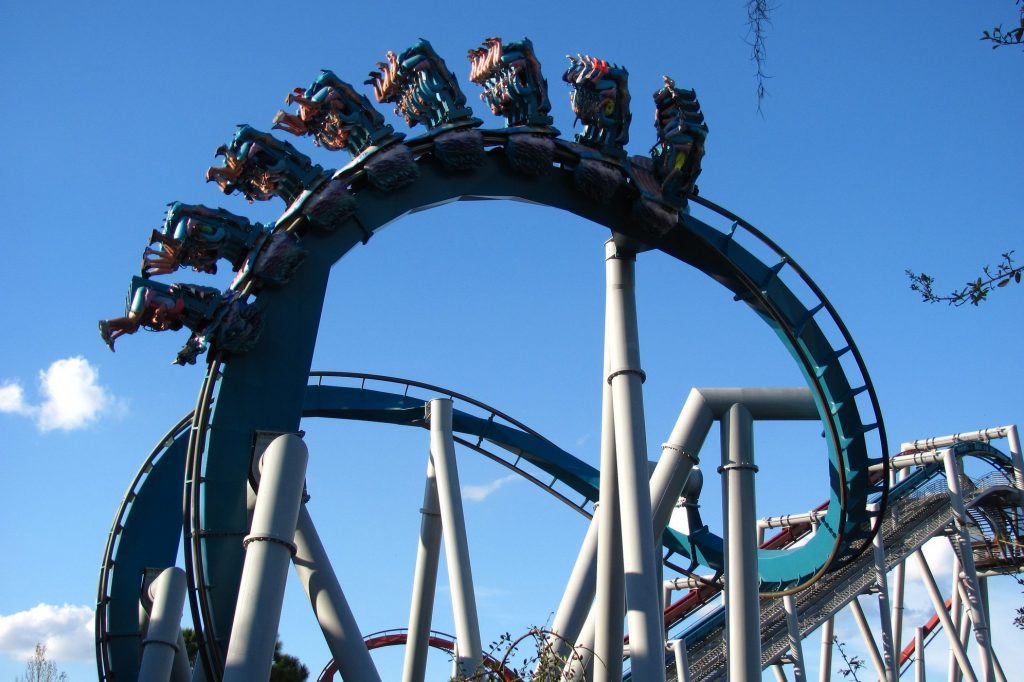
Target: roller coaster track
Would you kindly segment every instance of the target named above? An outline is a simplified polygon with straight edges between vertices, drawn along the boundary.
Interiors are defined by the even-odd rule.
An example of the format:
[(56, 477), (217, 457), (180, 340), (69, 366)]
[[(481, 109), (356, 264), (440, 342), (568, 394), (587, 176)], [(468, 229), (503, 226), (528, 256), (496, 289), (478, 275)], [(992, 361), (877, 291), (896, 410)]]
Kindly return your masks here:
[[(820, 532), (804, 545), (763, 553), (758, 564), (764, 591), (779, 594), (796, 590), (818, 579), (832, 565), (852, 561), (869, 543), (877, 528), (866, 504), (870, 495), (886, 496), (885, 478), (873, 485), (866, 472), (870, 466), (886, 462), (885, 436), (877, 400), (862, 359), (850, 335), (825, 297), (788, 255), (746, 223), (708, 201), (694, 198), (715, 219), (729, 222), (722, 231), (693, 216), (682, 213), (675, 228), (657, 235), (631, 221), (629, 192), (620, 192), (606, 204), (597, 205), (573, 187), (572, 171), (579, 162), (579, 147), (558, 139), (554, 164), (543, 183), (514, 174), (500, 158), (507, 131), (484, 131), (485, 144), (492, 145), (481, 166), (471, 173), (452, 174), (443, 170), (431, 154), (433, 137), (408, 142), (419, 165), (419, 180), (400, 191), (384, 194), (360, 182), (359, 164), (335, 173), (335, 181), (346, 182), (359, 210), (329, 233), (304, 234), (310, 256), (288, 287), (259, 294), (266, 328), (257, 347), (221, 368), (221, 358), (214, 356), (198, 402), (187, 459), (186, 550), (193, 616), (207, 671), (218, 678), (241, 571), (242, 552), (239, 540), (246, 533), (245, 488), (253, 432), (260, 429), (284, 432), (296, 430), (330, 267), (348, 250), (368, 240), (375, 230), (407, 214), (453, 201), (486, 198), (514, 198), (566, 210), (608, 227), (627, 242), (656, 248), (707, 273), (752, 308), (777, 334), (799, 365), (819, 409), (829, 451), (831, 500)], [(709, 533), (696, 537), (681, 537), (679, 552), (713, 566), (721, 565), (721, 538)], [(278, 221), (276, 229), (296, 229), (302, 198)], [(878, 444), (870, 448), (866, 437), (873, 436)], [(218, 584), (216, 593), (208, 592), (207, 584)], [(753, 252), (767, 253), (766, 262)]]
[[(952, 519), (945, 476), (941, 464), (929, 464), (892, 488), (883, 524), (883, 538), (887, 571), (904, 561), (927, 541), (949, 527)], [(868, 592), (874, 581), (873, 558), (866, 553), (853, 562), (830, 572), (809, 588), (796, 595), (800, 635), (806, 637), (860, 595)], [(983, 512), (994, 499), (1017, 507), (1019, 492), (1013, 486), (1012, 466), (1009, 458), (987, 444), (971, 442), (955, 446), (957, 457), (984, 459), (997, 469), (976, 480), (963, 477), (971, 517), (979, 520), (1001, 515)], [(691, 680), (715, 680), (723, 676), (725, 667), (724, 610), (720, 607), (693, 623), (682, 623), (678, 617), (669, 626), (687, 645)], [(1019, 570), (1024, 556), (1018, 547), (1015, 552), (998, 542), (999, 537), (1018, 537), (1023, 529), (1019, 512), (1014, 519), (1004, 519), (1004, 525), (1017, 525), (995, 531), (992, 523), (975, 522), (975, 554), (977, 558), (991, 557), (991, 566), (1009, 564), (1011, 571)], [(762, 668), (779, 663), (790, 647), (783, 606), (779, 599), (763, 599), (761, 608)], [(718, 589), (693, 590), (676, 604), (686, 603), (686, 615), (715, 599)], [(787, 536), (786, 542), (799, 541), (801, 534)], [(902, 661), (905, 670), (908, 658), (905, 654)], [(1003, 548), (993, 552), (993, 546)]]
[[(182, 448), (184, 553), (190, 605), (203, 669), (210, 682), (220, 679), (238, 594), (248, 521), (247, 498), (255, 433), (295, 433), (308, 410), (333, 410), (328, 401), (363, 400), (362, 412), (380, 420), (422, 426), (421, 407), (399, 398), (350, 393), (340, 387), (307, 388), (331, 268), (349, 251), (370, 241), (377, 230), (407, 215), (455, 201), (512, 199), (566, 211), (610, 230), (619, 252), (630, 256), (654, 248), (716, 280), (768, 324), (791, 354), (807, 384), (821, 420), (827, 448), (830, 497), (817, 531), (806, 542), (774, 545), (760, 553), (757, 566), (763, 595), (793, 594), (823, 579), (830, 571), (855, 562), (879, 530), (880, 516), (869, 508), (869, 502), (885, 508), (888, 491), (886, 436), (877, 397), (858, 348), (833, 306), (803, 269), (780, 247), (746, 221), (703, 197), (692, 196), (685, 211), (658, 204), (655, 211), (668, 214), (664, 222), (636, 212), (651, 195), (643, 178), (651, 158), (606, 156), (558, 137), (554, 128), (539, 131), (554, 146), (549, 167), (533, 176), (516, 172), (507, 159), (516, 135), (536, 129), (515, 127), (498, 130), (478, 130), (484, 151), (479, 164), (454, 171), (443, 163), (442, 129), (402, 142), (416, 166), (415, 180), (386, 191), (374, 187), (367, 170), (381, 151), (371, 148), (341, 168), (312, 180), (274, 223), (274, 231), (297, 234), (308, 256), (285, 287), (256, 289), (244, 272), (232, 286), (244, 300), (254, 295), (263, 322), (262, 335), (252, 350), (232, 356), (213, 352), (188, 430), (173, 433), (174, 449), (150, 460), (171, 462)], [(597, 494), (597, 472), (518, 424), (493, 412), (482, 417), (460, 416), (472, 437), (459, 441), (471, 448), (498, 443), (485, 453), (586, 515)], [(723, 564), (722, 538), (707, 530), (689, 536), (670, 532), (664, 539), (671, 553), (720, 571)], [(579, 180), (589, 163), (614, 180), (612, 190), (597, 192)], [(121, 544), (131, 545), (115, 523), (104, 562), (111, 563)], [(105, 643), (132, 637), (110, 624), (96, 630)], [(116, 592), (106, 567), (101, 578), (100, 602)], [(133, 518), (138, 499), (125, 501), (118, 517)], [(868, 471), (881, 466), (884, 475), (872, 479)], [(148, 541), (171, 540), (169, 530)], [(317, 228), (306, 210), (316, 206)], [(126, 646), (115, 658), (132, 659)], [(113, 663), (100, 661), (101, 673)], [(152, 474), (140, 474), (139, 485)]]

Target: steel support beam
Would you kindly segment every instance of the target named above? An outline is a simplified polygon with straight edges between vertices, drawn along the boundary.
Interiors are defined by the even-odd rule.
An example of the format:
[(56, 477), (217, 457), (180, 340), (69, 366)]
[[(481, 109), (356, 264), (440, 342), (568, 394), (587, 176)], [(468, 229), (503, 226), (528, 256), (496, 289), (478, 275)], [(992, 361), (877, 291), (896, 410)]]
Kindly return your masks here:
[(850, 608), (860, 632), (869, 656), (875, 668), (879, 680), (886, 680), (887, 678), (884, 662), (874, 638), (863, 609), (857, 596), (849, 604)]
[(610, 371), (607, 378), (612, 390), (616, 454), (622, 529), (623, 558), (631, 655), (631, 669), (636, 679), (648, 682), (659, 682), (665, 679), (663, 628), (656, 565), (658, 554), (655, 547), (651, 506), (642, 391), (643, 375), (641, 367), (635, 296), (635, 254), (619, 251), (610, 239), (606, 244), (606, 261)]
[(968, 520), (960, 483), (960, 466), (953, 450), (949, 448), (944, 457), (944, 464), (958, 543), (960, 548), (961, 578), (966, 594), (965, 604), (974, 625), (975, 639), (978, 645), (982, 680), (986, 682), (995, 682), (988, 624), (984, 612), (973, 554), (973, 548), (968, 528)]
[(834, 642), (834, 618), (830, 616), (823, 624), (821, 630), (821, 645), (819, 667), (819, 682), (829, 682), (831, 679), (832, 655)]
[(187, 588), (184, 570), (172, 566), (161, 572), (149, 586), (149, 596), (152, 601), (152, 605), (142, 649), (142, 657), (138, 679), (142, 682), (167, 682), (175, 671), (175, 662), (179, 652), (180, 625)]
[(294, 536), (302, 500), (308, 452), (301, 438), (291, 433), (277, 437), (269, 446), (261, 460), (261, 480), (249, 535), (244, 540), (246, 551), (224, 670), (223, 682), (247, 682), (269, 679), (288, 569), (295, 551)]
[(427, 416), (430, 426), (431, 454), (435, 467), (446, 557), (450, 584), (457, 643), (453, 664), (456, 674), (468, 677), (476, 673), (483, 660), (483, 654), (464, 516), (455, 452), (452, 427), (453, 402), (449, 399), (434, 399), (429, 402)]
[(429, 639), (439, 563), (442, 532), (436, 477), (433, 459), (428, 456), (425, 487), (421, 511), (421, 524), (413, 584), (406, 649), (402, 682), (424, 682), (429, 648)]
[(964, 649), (961, 645), (957, 633), (957, 629), (953, 624), (931, 570), (920, 547), (913, 553), (917, 562), (922, 581), (928, 593), (937, 616), (946, 634), (955, 656), (967, 682), (977, 682), (977, 678)]
[(783, 599), (787, 628), (789, 635), (789, 643), (794, 669), (794, 678), (796, 682), (803, 682), (807, 681), (804, 654), (803, 656), (802, 641), (798, 620), (798, 612), (796, 598), (792, 595), (784, 595)]
[(372, 682), (381, 682), (380, 676), (365, 644), (359, 628), (307, 508), (304, 503), (300, 510), (294, 538), (296, 550), (293, 561), (296, 573), (310, 601), (313, 610), (342, 679)]
[(722, 473), (725, 558), (724, 591), (726, 614), (726, 642), (729, 676), (730, 682), (754, 682), (761, 679), (759, 584), (756, 548), (757, 524), (755, 498), (754, 475), (757, 469), (753, 460), (753, 419), (746, 407), (738, 403), (731, 406), (721, 418)]

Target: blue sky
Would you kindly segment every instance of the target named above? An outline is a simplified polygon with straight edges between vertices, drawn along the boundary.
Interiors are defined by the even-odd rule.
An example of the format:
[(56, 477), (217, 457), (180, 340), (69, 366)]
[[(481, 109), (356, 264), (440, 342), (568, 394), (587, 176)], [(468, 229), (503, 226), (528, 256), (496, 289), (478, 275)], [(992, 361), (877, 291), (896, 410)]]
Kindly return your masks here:
[[(628, 66), (634, 104), (630, 152), (644, 155), (654, 140), (652, 94), (665, 73), (698, 92), (710, 129), (700, 187), (704, 195), (747, 218), (787, 250), (827, 293), (854, 335), (876, 384), (892, 443), (1018, 421), (1022, 292), (1011, 286), (977, 310), (922, 305), (908, 288), (905, 268), (929, 271), (951, 289), (1019, 245), (1024, 63), (1020, 50), (991, 50), (977, 39), (983, 29), (1015, 18), (1012, 2), (786, 3), (777, 7), (768, 37), (768, 96), (758, 114), (743, 3), (467, 3), (446, 5), (306, 3), (299, 10), (268, 2), (241, 4), (9, 3), (0, 10), (0, 83), (3, 93), (0, 181), (6, 247), (0, 251), (0, 286), (10, 330), (0, 338), (1, 533), (10, 543), (0, 580), (0, 680), (22, 671), (17, 655), (38, 638), (54, 635), (50, 649), (76, 680), (95, 675), (80, 607), (92, 608), (99, 562), (112, 516), (137, 467), (159, 436), (194, 404), (203, 369), (169, 364), (184, 335), (141, 333), (121, 340), (112, 356), (96, 334), (96, 320), (118, 315), (150, 230), (159, 226), (167, 201), (202, 202), (267, 222), (281, 213), (281, 201), (251, 205), (202, 181), (215, 149), (243, 122), (266, 129), (287, 93), (329, 68), (356, 85), (384, 54), (427, 37), (458, 75), (477, 115), (499, 126), (477, 99), (463, 55), (487, 36), (531, 37), (548, 78), (556, 125), (566, 138), (575, 131), (561, 74), (567, 53), (588, 53)], [(475, 203), (444, 207), (395, 223), (335, 266), (313, 368), (399, 375), (450, 387), (501, 408), (589, 462), (598, 461), (604, 232), (575, 218), (528, 205)], [(364, 631), (405, 626), (427, 435), (347, 424), (309, 424), (315, 514)], [(709, 279), (658, 254), (645, 254), (637, 265), (648, 436), (654, 453), (692, 386), (799, 385), (799, 372), (770, 331)], [(466, 505), (486, 639), (545, 621), (554, 607), (585, 524), (518, 480)], [(813, 433), (759, 429), (759, 514), (802, 511), (825, 498), (823, 455)], [(328, 659), (310, 618), (292, 593), (281, 630), (286, 646), (316, 670)], [(460, 463), (464, 485), (489, 486), (506, 472), (467, 455)], [(324, 167), (339, 167), (348, 158), (290, 140)], [(709, 467), (709, 517), (715, 519), (717, 480)], [(441, 597), (437, 628), (451, 631)], [(224, 283), (183, 271), (181, 281)], [(504, 562), (509, 546), (521, 559)]]

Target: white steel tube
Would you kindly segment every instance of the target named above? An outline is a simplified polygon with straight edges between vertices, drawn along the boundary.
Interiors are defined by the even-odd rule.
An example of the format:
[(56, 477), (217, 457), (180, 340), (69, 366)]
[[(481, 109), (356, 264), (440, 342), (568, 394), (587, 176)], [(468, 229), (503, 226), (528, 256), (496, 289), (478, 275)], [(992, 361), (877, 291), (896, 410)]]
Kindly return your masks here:
[(771, 666), (771, 669), (777, 682), (788, 682), (788, 680), (783, 667), (782, 663), (776, 663)]
[(725, 538), (724, 592), (726, 611), (726, 647), (730, 680), (737, 682), (752, 682), (760, 679), (761, 667), (759, 583), (756, 552), (756, 516), (754, 475), (757, 470), (753, 460), (753, 421), (750, 413), (742, 404), (734, 404), (721, 418), (723, 513), (725, 521)]
[[(980, 590), (986, 622), (992, 623), (990, 607), (988, 584), (987, 577), (983, 577), (979, 575), (979, 584)], [(993, 648), (992, 656), (997, 682), (1007, 682), (1005, 675), (998, 657), (997, 653)]]
[(952, 448), (945, 453), (944, 462), (950, 499), (959, 544), (963, 583), (966, 594), (966, 606), (971, 619), (974, 624), (975, 639), (978, 645), (982, 679), (986, 682), (996, 682), (992, 662), (992, 654), (988, 624), (984, 612), (973, 554), (973, 548), (968, 529), (967, 514), (962, 495), (959, 477), (960, 473), (959, 463)]
[(850, 603), (850, 608), (862, 637), (869, 656), (875, 668), (879, 680), (887, 680), (885, 665), (867, 621), (866, 616), (860, 604), (859, 600), (856, 596)]
[(564, 656), (568, 651), (568, 644), (578, 641), (595, 595), (597, 567), (597, 549), (601, 515), (595, 511), (582, 544), (559, 605), (552, 620), (551, 630), (559, 636), (550, 639), (552, 650)]
[(171, 679), (178, 647), (181, 620), (187, 588), (185, 574), (180, 568), (173, 567), (163, 570), (150, 585), (149, 592), (152, 603), (148, 626), (142, 649), (142, 657), (138, 679), (142, 682), (166, 682)]
[[(170, 678), (171, 682), (193, 682), (193, 673), (190, 662), (188, 658), (187, 648), (182, 631), (179, 629), (177, 639), (177, 648)], [(197, 678), (194, 682), (203, 682), (203, 678)]]
[(677, 682), (691, 682), (688, 663), (688, 657), (686, 643), (684, 639), (676, 639), (671, 641), (671, 648), (673, 652), (676, 669), (676, 676)]
[(1024, 490), (1024, 456), (1022, 456), (1022, 450), (1018, 432), (1016, 425), (1007, 426), (1007, 439), (1013, 465), (1015, 482), (1017, 488)]
[(307, 508), (304, 504), (300, 510), (295, 533), (296, 552), (293, 561), (296, 573), (308, 597), (339, 672), (343, 680), (364, 680), (368, 682), (381, 682), (380, 676), (365, 644), (360, 630)]
[(917, 627), (915, 631), (915, 682), (926, 682), (926, 664), (925, 655), (924, 632), (924, 627)]
[(635, 295), (635, 255), (618, 252), (613, 241), (606, 242), (606, 266), (608, 297), (609, 358), (611, 367), (608, 379), (612, 389), (618, 478), (622, 528), (623, 557), (631, 654), (631, 669), (634, 677), (645, 682), (659, 682), (665, 679), (663, 626), (656, 566), (658, 555), (655, 548), (652, 518), (642, 392), (643, 375), (641, 371)]
[(954, 651), (956, 659), (968, 682), (977, 682), (977, 678), (957, 635), (957, 630), (951, 619), (927, 561), (921, 549), (917, 549), (914, 553), (919, 569), (922, 581), (928, 593), (940, 622)]
[[(662, 453), (651, 479), (652, 520), (655, 541), (664, 530), (680, 495), (698, 461), (698, 454), (714, 422), (714, 416), (708, 407), (699, 389), (692, 389), (667, 440), (662, 446)], [(600, 524), (600, 515), (595, 514), (582, 545), (559, 606), (552, 621), (552, 630), (568, 641), (584, 643), (587, 638), (583, 636), (585, 622), (595, 594), (598, 537)], [(559, 638), (551, 646), (565, 654)], [(591, 637), (588, 647), (594, 645)]]
[(432, 612), (434, 603), (442, 537), (442, 524), (440, 514), (435, 470), (432, 458), (428, 457), (425, 486), (421, 514), (421, 524), (413, 584), (405, 658), (403, 668), (403, 682), (424, 682), (426, 670)]
[(758, 525), (759, 529), (767, 529), (789, 527), (794, 525), (807, 523), (808, 524), (819, 520), (827, 515), (827, 510), (816, 510), (802, 513), (766, 517), (758, 520)]
[(912, 450), (927, 450), (945, 447), (966, 441), (981, 441), (986, 442), (1000, 438), (1007, 437), (1007, 433), (1011, 426), (1000, 426), (968, 432), (917, 440), (903, 443), (901, 447), (901, 451)]
[[(959, 561), (954, 553), (952, 560), (951, 572), (952, 578), (950, 604), (949, 612), (954, 629), (958, 636), (961, 647), (966, 651), (965, 642), (959, 636), (964, 619), (963, 614), (963, 604), (962, 600), (963, 592), (960, 588), (960, 574), (961, 570)], [(951, 642), (948, 653), (947, 682), (959, 682), (962, 678), (962, 672), (957, 664), (955, 650)]]
[[(610, 383), (602, 381), (602, 410), (599, 508), (596, 515), (602, 518), (598, 531), (596, 589), (594, 625), (594, 682), (622, 682), (623, 624), (625, 613), (625, 582), (622, 543), (622, 528), (618, 481), (613, 398)], [(611, 366), (610, 349), (613, 332), (611, 326), (612, 316), (609, 311), (606, 315), (605, 350), (603, 376), (607, 378)], [(606, 305), (610, 310), (613, 303), (612, 296), (609, 288)]]
[(246, 682), (269, 679), (289, 564), (295, 551), (294, 536), (303, 494), (303, 486), (308, 454), (306, 446), (297, 435), (287, 434), (278, 437), (269, 445), (261, 460), (262, 473), (250, 533), (244, 540), (246, 551), (239, 588), (238, 597), (229, 641), (223, 678), (224, 682)]
[(458, 644), (454, 664), (457, 673), (467, 677), (475, 673), (482, 663), (483, 654), (464, 516), (452, 431), (452, 401), (448, 399), (432, 399), (429, 404), (429, 414), (431, 450), (437, 477), (438, 495), (451, 593), (456, 636)]
[[(899, 654), (902, 650), (902, 636), (906, 571), (905, 561), (900, 561), (895, 567), (893, 575), (892, 622), (893, 644), (893, 651)], [(903, 481), (909, 474), (909, 470), (904, 469), (895, 474), (894, 478), (897, 483)], [(892, 514), (893, 523), (900, 523), (900, 519), (896, 516), (896, 511), (893, 507)], [(900, 662), (897, 660), (897, 674)]]
[(785, 611), (790, 650), (794, 668), (794, 681), (803, 682), (807, 679), (804, 657), (802, 647), (802, 640), (798, 622), (798, 613), (796, 599), (793, 595), (786, 595), (782, 598)]
[(821, 637), (821, 646), (819, 666), (819, 682), (829, 682), (831, 678), (832, 656), (834, 640), (834, 618), (830, 617), (822, 624)]
[[(872, 544), (881, 632), (881, 651), (884, 664), (886, 682), (897, 682), (898, 675), (896, 650), (894, 646), (894, 642), (888, 586), (887, 582), (883, 532), (881, 527), (873, 539)], [(881, 508), (876, 504), (872, 506), (872, 510), (881, 517)]]

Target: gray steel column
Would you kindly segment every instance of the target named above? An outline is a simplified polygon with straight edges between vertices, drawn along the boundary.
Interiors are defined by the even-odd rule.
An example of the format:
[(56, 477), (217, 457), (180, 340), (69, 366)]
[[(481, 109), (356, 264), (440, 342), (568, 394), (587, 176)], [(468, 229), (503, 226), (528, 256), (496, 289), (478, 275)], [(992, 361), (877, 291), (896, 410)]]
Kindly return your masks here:
[(886, 674), (885, 665), (867, 621), (866, 616), (859, 602), (858, 597), (855, 597), (849, 604), (852, 613), (857, 624), (869, 656), (875, 668), (879, 680), (887, 680)]
[(655, 548), (651, 507), (642, 392), (643, 374), (641, 370), (635, 299), (635, 254), (618, 253), (613, 241), (606, 242), (606, 263), (610, 341), (609, 357), (611, 368), (608, 379), (612, 389), (623, 550), (632, 675), (643, 682), (658, 682), (665, 680), (663, 622), (655, 564), (658, 558)]
[(821, 633), (821, 648), (819, 666), (819, 682), (830, 682), (831, 678), (832, 655), (834, 640), (834, 618), (830, 617), (823, 623)]
[(1007, 433), (1008, 445), (1010, 452), (1014, 470), (1014, 476), (1016, 487), (1020, 489), (1024, 489), (1024, 457), (1022, 454), (1021, 443), (1016, 425), (1007, 426)]
[[(897, 656), (897, 651), (894, 647), (892, 620), (886, 571), (883, 530), (881, 526), (872, 541), (875, 575), (880, 621), (881, 654), (883, 658), (886, 682), (897, 682), (898, 675)], [(881, 523), (881, 510), (877, 502), (870, 507), (879, 517)]]
[[(667, 440), (662, 446), (662, 454), (650, 480), (652, 519), (656, 540), (667, 526), (675, 505), (698, 462), (698, 454), (714, 422), (714, 417), (699, 389), (692, 389)], [(582, 545), (559, 606), (552, 621), (552, 631), (561, 635), (551, 646), (563, 656), (569, 649), (561, 639), (593, 647), (593, 629), (584, 626), (594, 598), (596, 581), (597, 547), (601, 515), (595, 514)]]
[(756, 538), (757, 524), (755, 498), (754, 475), (757, 469), (753, 462), (753, 422), (749, 411), (742, 404), (735, 404), (721, 416), (722, 472), (725, 558), (724, 589), (726, 612), (726, 645), (730, 682), (754, 682), (761, 679), (760, 617)]
[(551, 630), (560, 636), (549, 639), (552, 649), (560, 655), (568, 655), (570, 645), (578, 640), (593, 602), (596, 588), (597, 560), (597, 550), (600, 521), (600, 515), (595, 511), (574, 565), (561, 600), (552, 620)]
[(789, 635), (789, 643), (794, 669), (794, 679), (798, 682), (803, 682), (807, 679), (798, 620), (798, 611), (795, 597), (791, 594), (782, 597), (786, 616), (786, 622)]
[(348, 681), (382, 682), (380, 676), (365, 644), (362, 635), (307, 508), (304, 504), (300, 510), (295, 533), (296, 552), (293, 561), (297, 575), (305, 590), (342, 679)]
[[(954, 553), (952, 560), (951, 574), (952, 574), (950, 605), (949, 611), (954, 630), (957, 634), (960, 645), (966, 652), (966, 644), (959, 634), (964, 621), (963, 606), (962, 600), (963, 592), (960, 588), (960, 574), (961, 570), (959, 560)], [(957, 664), (955, 651), (951, 643), (948, 654), (947, 682), (960, 682), (963, 674)]]
[[(986, 622), (991, 623), (991, 616), (988, 585), (988, 578), (984, 576), (979, 576), (979, 585)], [(993, 648), (992, 653), (993, 661), (997, 682), (1007, 682), (1005, 674), (1003, 670), (996, 651)]]
[(917, 627), (915, 631), (915, 682), (926, 682), (926, 665), (925, 656), (924, 633), (924, 627)]
[(674, 656), (677, 682), (691, 682), (688, 664), (688, 657), (685, 639), (676, 639), (671, 641), (671, 646)]
[(977, 678), (957, 635), (957, 631), (946, 609), (945, 604), (926, 559), (920, 548), (913, 552), (919, 568), (922, 581), (928, 593), (940, 622), (954, 651), (956, 659), (968, 682), (977, 682)]
[(166, 682), (171, 679), (178, 647), (181, 620), (187, 588), (185, 575), (182, 569), (175, 567), (164, 569), (149, 586), (149, 595), (153, 602), (142, 648), (142, 657), (138, 679), (142, 682)]
[(306, 446), (297, 435), (287, 434), (278, 437), (269, 445), (261, 461), (262, 474), (250, 532), (243, 542), (246, 549), (235, 612), (229, 641), (223, 678), (224, 682), (249, 682), (269, 679), (289, 564), (295, 551), (294, 536), (303, 494), (303, 486), (308, 454)]
[(780, 663), (776, 663), (771, 666), (771, 669), (777, 682), (788, 682), (783, 665)]
[(177, 639), (177, 648), (170, 678), (171, 682), (191, 682), (193, 675), (191, 664), (188, 658), (187, 647), (182, 632), (179, 627)]
[[(906, 561), (900, 561), (895, 567), (893, 573), (892, 616), (893, 651), (898, 655), (902, 652), (902, 636), (904, 605), (905, 599)], [(903, 481), (909, 473), (909, 469), (904, 468), (897, 471), (893, 477), (897, 483)], [(892, 518), (894, 523), (899, 523), (900, 519), (895, 514), (894, 508)], [(897, 659), (897, 671), (899, 666)]]
[(429, 402), (429, 414), (431, 451), (437, 476), (438, 496), (441, 515), (457, 642), (457, 651), (454, 663), (456, 671), (467, 677), (475, 673), (482, 663), (483, 655), (469, 552), (455, 452), (452, 428), (452, 401), (448, 399), (434, 399)]
[[(602, 518), (598, 531), (596, 585), (596, 598), (594, 602), (594, 682), (620, 682), (622, 678), (623, 624), (625, 613), (625, 591), (620, 502), (619, 498), (613, 399), (610, 383), (602, 380), (602, 416), (599, 507), (596, 516)], [(605, 343), (603, 378), (608, 378), (611, 365), (610, 353), (613, 331), (611, 327), (612, 316), (609, 311), (612, 304), (610, 288), (606, 298)]]
[(428, 456), (425, 488), (421, 510), (421, 524), (412, 593), (407, 641), (402, 680), (406, 682), (423, 682), (425, 678), (432, 613), (434, 603), (442, 537), (442, 529), (434, 464), (432, 458)]
[[(601, 520), (598, 530), (596, 592), (594, 604), (594, 682), (621, 682), (625, 607), (625, 586), (622, 541), (622, 527), (619, 495), (613, 399), (611, 385), (606, 381), (602, 381), (602, 416), (599, 507), (597, 515)], [(611, 313), (606, 313), (604, 377), (609, 375), (611, 364), (609, 342), (614, 332), (611, 327)], [(609, 290), (605, 308), (612, 306), (612, 297)]]
[(975, 639), (978, 645), (981, 668), (981, 676), (984, 682), (995, 682), (988, 623), (983, 608), (973, 554), (973, 548), (969, 534), (967, 516), (960, 485), (960, 468), (954, 452), (951, 448), (945, 453), (944, 464), (957, 537), (960, 548), (960, 560), (963, 573), (962, 578), (966, 596), (966, 605), (970, 618), (974, 625)]

